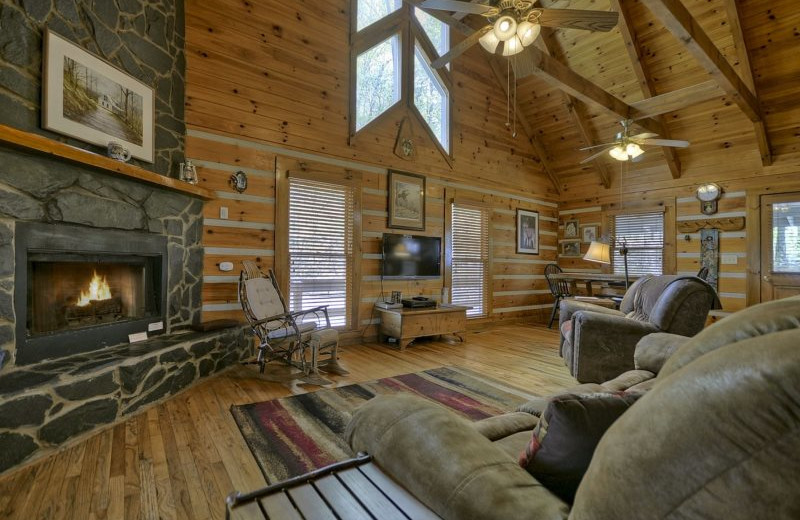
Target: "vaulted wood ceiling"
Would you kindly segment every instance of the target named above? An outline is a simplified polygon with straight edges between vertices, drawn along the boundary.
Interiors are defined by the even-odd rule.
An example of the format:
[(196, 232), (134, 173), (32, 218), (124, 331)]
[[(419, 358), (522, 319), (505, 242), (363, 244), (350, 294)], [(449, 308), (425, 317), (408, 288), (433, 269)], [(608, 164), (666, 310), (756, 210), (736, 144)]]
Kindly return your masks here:
[[(590, 154), (577, 150), (582, 147), (611, 141), (620, 128), (619, 120), (630, 116), (639, 126), (666, 138), (691, 140), (690, 150), (649, 147), (644, 160), (636, 166), (636, 171), (647, 171), (651, 180), (677, 179), (685, 172), (687, 159), (701, 173), (703, 158), (717, 151), (735, 149), (729, 160), (755, 154), (759, 165), (767, 166), (790, 155), (796, 163), (800, 149), (800, 106), (796, 96), (800, 86), (800, 16), (795, 0), (571, 0), (570, 9), (613, 10), (621, 13), (617, 27), (609, 33), (592, 33), (576, 30), (544, 30), (535, 47), (512, 59), (518, 74), (517, 90), (520, 125), (532, 141), (544, 169), (559, 189), (593, 178), (599, 184), (609, 188), (613, 171), (620, 164), (607, 156), (582, 166), (579, 162)], [(460, 20), (440, 12), (436, 13), (463, 35), (486, 22), (482, 17), (473, 15)], [(488, 56), (499, 86), (505, 90), (505, 59)], [(469, 53), (486, 53), (477, 45)]]

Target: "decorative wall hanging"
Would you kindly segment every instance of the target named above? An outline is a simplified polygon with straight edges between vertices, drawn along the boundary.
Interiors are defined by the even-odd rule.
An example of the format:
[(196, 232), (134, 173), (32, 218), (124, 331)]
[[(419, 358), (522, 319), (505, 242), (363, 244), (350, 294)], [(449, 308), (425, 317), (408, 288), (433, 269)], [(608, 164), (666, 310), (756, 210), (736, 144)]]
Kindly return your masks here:
[(566, 220), (564, 227), (564, 238), (579, 238), (579, 220)]
[(708, 269), (708, 273), (706, 280), (715, 290), (718, 289), (719, 265), (719, 229), (700, 229), (701, 243), (701, 266)]
[(598, 230), (597, 226), (593, 225), (588, 225), (586, 226), (581, 226), (581, 232), (582, 242), (586, 243), (590, 243), (597, 240), (598, 236)]
[(230, 186), (235, 190), (240, 193), (244, 192), (247, 188), (248, 184), (247, 176), (245, 172), (240, 170), (231, 175), (229, 182)]
[(154, 137), (154, 93), (153, 89), (105, 61), (77, 46), (48, 29), (45, 33), (42, 112), (44, 128), (90, 143), (106, 147), (113, 142), (128, 150), (131, 156), (153, 163)]
[(516, 227), (517, 233), (517, 243), (516, 252), (524, 254), (539, 254), (539, 213), (535, 211), (531, 211), (522, 209), (517, 209), (517, 223)]
[(421, 175), (394, 171), (389, 171), (388, 182), (389, 186), (388, 193), (388, 218), (387, 227), (401, 229), (424, 230), (425, 224), (425, 177)]
[(580, 240), (570, 240), (561, 242), (562, 256), (577, 257), (581, 256), (580, 249)]
[(715, 214), (718, 210), (718, 201), (722, 195), (722, 189), (717, 183), (708, 183), (697, 188), (696, 192), (696, 196), (701, 203), (701, 212), (706, 215), (710, 215)]
[(412, 129), (407, 117), (401, 121), (395, 143), (394, 150), (395, 155), (405, 160), (413, 160), (416, 156), (416, 146), (413, 137)]

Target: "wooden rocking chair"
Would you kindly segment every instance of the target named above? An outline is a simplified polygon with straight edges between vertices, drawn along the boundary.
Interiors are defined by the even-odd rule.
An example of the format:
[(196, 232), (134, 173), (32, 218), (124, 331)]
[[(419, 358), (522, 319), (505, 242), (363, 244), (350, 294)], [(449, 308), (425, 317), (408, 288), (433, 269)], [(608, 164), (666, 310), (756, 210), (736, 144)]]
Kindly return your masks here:
[(264, 374), (266, 364), (271, 361), (278, 360), (301, 371), (303, 381), (313, 384), (323, 385), (332, 383), (319, 375), (319, 370), (345, 375), (349, 373), (338, 363), (338, 332), (331, 327), (327, 306), (323, 306), (290, 312), (280, 291), (272, 269), (265, 275), (253, 261), (245, 260), (243, 264), (244, 270), (240, 273), (239, 288), (239, 296), (245, 316), (253, 331), (260, 341), (256, 360), (249, 363), (258, 364), (260, 373)]

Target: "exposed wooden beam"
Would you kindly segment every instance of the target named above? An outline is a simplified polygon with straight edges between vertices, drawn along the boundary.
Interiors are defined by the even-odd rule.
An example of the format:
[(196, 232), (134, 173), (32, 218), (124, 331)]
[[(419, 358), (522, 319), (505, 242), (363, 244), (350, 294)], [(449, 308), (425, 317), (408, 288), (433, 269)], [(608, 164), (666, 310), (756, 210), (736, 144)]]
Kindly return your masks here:
[[(725, 0), (725, 4), (728, 16), (729, 26), (731, 30), (739, 61), (740, 76), (753, 94), (758, 98), (754, 77), (747, 47), (741, 21), (742, 18), (741, 7), (736, 0)], [(754, 129), (763, 165), (766, 166), (772, 164), (772, 154), (768, 134), (763, 119), (758, 122), (754, 122)]]
[[(655, 95), (656, 90), (652, 78), (648, 73), (647, 65), (643, 58), (641, 50), (629, 11), (620, 0), (610, 0), (612, 9), (618, 11), (620, 15), (617, 25), (623, 38), (633, 69), (644, 97), (651, 98)], [(675, 149), (671, 147), (662, 147), (664, 158), (674, 180), (681, 177), (681, 165)], [(660, 135), (666, 139), (671, 139), (668, 127), (664, 118), (660, 116), (655, 119), (661, 127)]]
[[(593, 146), (595, 143), (591, 130), (588, 125), (585, 108), (582, 103), (565, 92), (561, 91), (563, 97), (571, 118), (585, 146)], [(554, 38), (555, 32), (552, 28), (542, 28), (542, 32), (538, 42), (540, 49), (549, 54), (560, 61), (563, 61), (563, 56), (557, 43)], [(592, 162), (600, 178), (602, 185), (606, 188), (610, 188), (611, 184), (611, 177), (607, 163), (599, 157)]]
[(715, 80), (709, 80), (701, 83), (649, 98), (644, 99), (640, 101), (631, 103), (631, 105), (640, 115), (640, 117), (653, 117), (684, 108), (713, 99), (722, 97), (726, 94), (719, 86)]
[[(515, 105), (514, 109), (519, 121), (528, 140), (532, 145), (541, 162), (542, 168), (559, 195), (561, 194), (560, 186), (558, 179), (549, 163), (549, 157), (545, 148), (541, 142), (537, 137), (527, 118), (522, 113), (515, 98)], [(498, 83), (507, 97), (509, 94), (507, 82), (503, 76), (503, 73), (497, 57), (487, 55), (487, 60)]]
[(754, 122), (758, 122), (762, 120), (761, 112), (756, 97), (747, 86), (697, 22), (679, 0), (640, 0), (655, 15), (668, 30), (682, 42), (687, 49), (731, 97), (744, 113)]

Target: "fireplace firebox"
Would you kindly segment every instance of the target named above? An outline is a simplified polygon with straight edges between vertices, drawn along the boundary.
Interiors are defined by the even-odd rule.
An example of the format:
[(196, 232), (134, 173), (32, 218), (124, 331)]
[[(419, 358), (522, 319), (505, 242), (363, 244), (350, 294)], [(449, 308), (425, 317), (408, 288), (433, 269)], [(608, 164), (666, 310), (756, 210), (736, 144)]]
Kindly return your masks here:
[(129, 334), (162, 327), (165, 319), (166, 293), (166, 240), (163, 236), (137, 232), (34, 223), (19, 223), (17, 227), (15, 305), (17, 316), (17, 364), (26, 364), (98, 349), (128, 341)]

